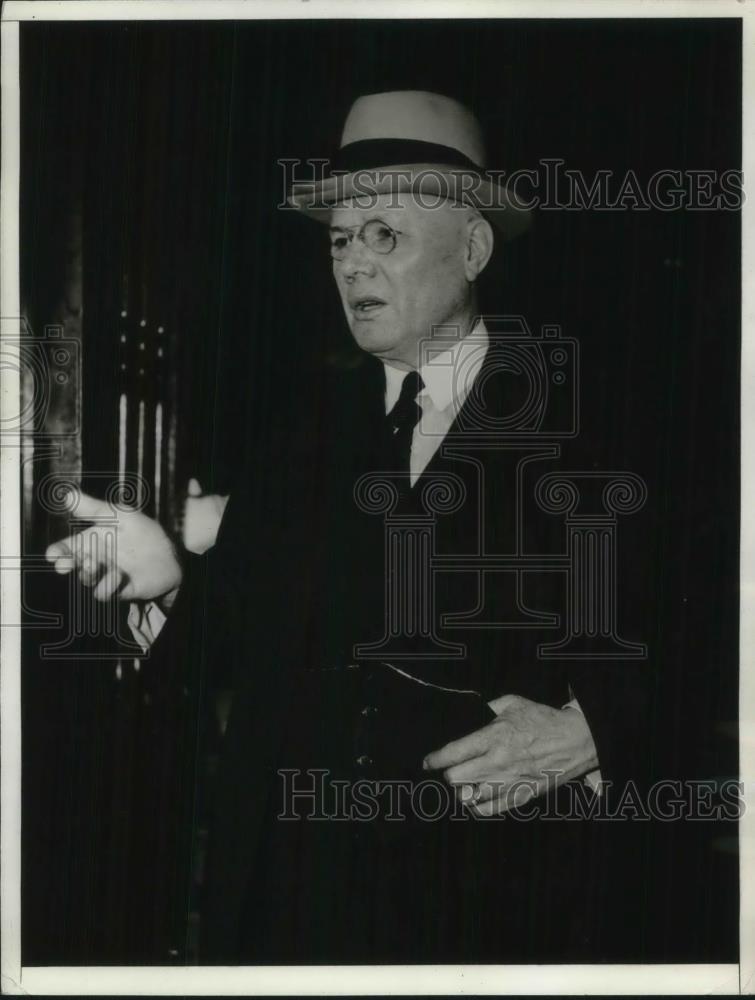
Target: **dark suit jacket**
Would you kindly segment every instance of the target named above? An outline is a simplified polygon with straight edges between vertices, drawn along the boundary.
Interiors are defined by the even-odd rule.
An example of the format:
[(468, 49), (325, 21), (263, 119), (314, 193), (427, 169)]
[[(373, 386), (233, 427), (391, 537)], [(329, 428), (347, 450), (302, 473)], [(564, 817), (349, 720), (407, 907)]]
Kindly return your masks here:
[[(260, 436), (256, 464), (229, 503), (216, 545), (204, 558), (190, 558), (184, 587), (153, 652), (191, 662), (199, 704), (218, 681), (233, 689), (233, 703), (217, 779), (207, 911), (215, 942), (231, 939), (253, 870), (255, 836), (262, 819), (289, 706), (297, 696), (297, 673), (302, 669), (352, 661), (355, 644), (379, 641), (385, 630), (384, 524), (382, 516), (361, 510), (353, 495), (359, 477), (385, 468), (382, 365), (365, 356), (361, 365), (314, 380), (302, 410), (276, 409)], [(434, 657), (402, 661), (401, 667), (432, 683), (479, 691), (486, 700), (510, 692), (558, 707), (576, 695), (594, 734), (603, 778), (615, 782), (642, 778), (648, 663), (546, 660), (538, 657), (537, 644), (558, 638), (567, 578), (566, 572), (486, 572), (461, 564), (461, 569), (437, 574), (435, 621), (438, 637), (466, 647), (462, 658)], [(502, 363), (494, 342), (462, 412), (403, 507), (410, 512), (423, 488), (450, 475), (466, 496), (456, 510), (435, 518), (435, 552), (442, 556), (526, 552), (562, 555), (566, 549), (563, 518), (543, 512), (533, 500), (536, 480), (562, 467), (565, 459), (554, 456), (555, 439), (544, 434), (508, 439), (508, 447), (488, 447), (500, 435), (480, 434), (478, 416), (510, 415), (525, 408), (530, 387), (521, 373)], [(631, 628), (643, 619), (629, 607), (624, 638), (643, 640)], [(472, 621), (443, 627), (442, 614), (468, 612)], [(622, 593), (627, 599), (642, 592), (635, 584)], [(523, 494), (517, 510), (517, 482)]]

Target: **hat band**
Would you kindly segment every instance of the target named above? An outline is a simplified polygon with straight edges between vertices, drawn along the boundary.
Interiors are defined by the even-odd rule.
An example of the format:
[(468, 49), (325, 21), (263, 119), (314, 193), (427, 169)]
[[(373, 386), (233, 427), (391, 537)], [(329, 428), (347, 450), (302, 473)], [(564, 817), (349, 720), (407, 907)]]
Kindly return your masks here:
[(480, 166), (455, 148), (419, 140), (395, 139), (386, 139), (361, 140), (348, 144), (338, 151), (331, 162), (331, 172), (344, 171), (349, 173), (364, 170), (373, 170), (401, 163), (437, 163), (452, 166), (462, 167), (480, 173), (484, 172)]

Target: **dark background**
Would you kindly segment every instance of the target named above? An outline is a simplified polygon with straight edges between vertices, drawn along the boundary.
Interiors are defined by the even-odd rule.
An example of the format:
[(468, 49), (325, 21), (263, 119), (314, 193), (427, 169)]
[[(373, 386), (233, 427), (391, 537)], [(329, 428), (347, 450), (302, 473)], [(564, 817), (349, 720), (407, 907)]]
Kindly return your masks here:
[[(171, 349), (153, 385), (171, 384), (176, 454), (168, 490), (172, 515), (189, 476), (197, 476), (207, 491), (229, 492), (240, 469), (255, 468), (255, 440), (269, 424), (304, 406), (313, 367), (349, 354), (349, 339), (331, 280), (324, 231), (306, 218), (276, 208), (284, 193), (278, 158), (327, 156), (336, 147), (345, 114), (356, 95), (383, 90), (425, 88), (458, 97), (478, 111), (489, 139), (489, 166), (510, 170), (558, 156), (590, 178), (600, 168), (645, 179), (658, 169), (738, 169), (741, 165), (741, 22), (727, 21), (492, 21), (23, 24), (21, 34), (22, 142), (22, 291), (25, 310), (37, 335), (58, 317), (68, 291), (71, 219), (80, 220), (80, 310), (74, 310), (83, 348), (82, 434), (84, 485), (98, 491), (91, 474), (116, 468), (121, 311), (164, 329)], [(713, 780), (737, 774), (739, 347), (739, 216), (732, 212), (539, 212), (531, 234), (498, 250), (484, 286), (486, 310), (524, 315), (533, 331), (552, 323), (581, 342), (583, 436), (566, 451), (577, 467), (634, 470), (649, 483), (648, 507), (626, 538), (647, 555), (655, 611), (646, 638), (659, 676), (653, 729), (659, 738), (658, 773)], [(196, 901), (191, 894), (175, 903), (163, 889), (193, 849), (178, 834), (175, 786), (212, 771), (212, 760), (192, 760), (192, 715), (182, 679), (126, 666), (117, 678), (112, 660), (90, 660), (47, 661), (40, 654), (41, 631), (27, 629), (24, 668), (23, 960), (27, 964), (191, 961)], [(736, 961), (737, 951), (737, 864), (734, 826), (701, 823), (666, 831), (656, 845), (652, 870), (659, 903), (648, 917), (644, 951), (623, 960)], [(46, 574), (28, 575), (26, 598), (30, 607), (65, 611), (68, 585)], [(27, 552), (38, 553), (61, 532), (61, 521), (38, 509), (26, 536)]]

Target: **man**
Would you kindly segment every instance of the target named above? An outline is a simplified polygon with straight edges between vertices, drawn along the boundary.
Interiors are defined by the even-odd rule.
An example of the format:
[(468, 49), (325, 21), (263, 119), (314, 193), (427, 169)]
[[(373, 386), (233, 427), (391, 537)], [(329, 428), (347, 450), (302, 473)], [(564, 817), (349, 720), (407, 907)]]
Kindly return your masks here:
[[(516, 512), (500, 508), (500, 483), (518, 474), (516, 449), (475, 450), (464, 420), (480, 410), (497, 418), (518, 410), (524, 389), (479, 316), (476, 283), (492, 255), (496, 228), (503, 238), (515, 237), (529, 222), (504, 187), (484, 178), (480, 128), (470, 112), (449, 98), (422, 92), (397, 92), (360, 98), (348, 116), (333, 176), (292, 192), (291, 204), (328, 225), (333, 272), (352, 337), (365, 354), (364, 365), (317, 381), (303, 415), (275, 414), (247, 490), (231, 497), (215, 546), (200, 560), (182, 559), (159, 525), (137, 512), (123, 512), (116, 558), (109, 563), (92, 556), (86, 542), (98, 527), (51, 546), (48, 557), (62, 573), (74, 566), (97, 598), (147, 602), (141, 627), (155, 654), (195, 663), (203, 685), (221, 663), (236, 677), (218, 782), (203, 927), (206, 960), (227, 962), (354, 961), (485, 961), (563, 958), (590, 937), (583, 922), (584, 874), (575, 862), (582, 847), (574, 830), (516, 821), (566, 783), (604, 777), (636, 709), (614, 663), (596, 680), (593, 671), (540, 663), (523, 629), (464, 628), (463, 619), (474, 607), (511, 604), (511, 573), (441, 572), (420, 614), (427, 627), (411, 627), (390, 646), (396, 603), (419, 592), (419, 576), (406, 585), (387, 554), (384, 522), (372, 502), (375, 488), (390, 493), (389, 513), (424, 524), (432, 513), (435, 551), (448, 556), (479, 552), (481, 535), (492, 551), (510, 552), (519, 526)], [(375, 809), (342, 811), (339, 796), (355, 788), (413, 788), (429, 779), (456, 795), (468, 812), (436, 821), (379, 796)], [(428, 510), (428, 496), (437, 489), (459, 493), (445, 514)], [(97, 519), (99, 502), (81, 496), (76, 514)], [(455, 618), (439, 642), (436, 627)], [(489, 825), (469, 817), (500, 817)]]

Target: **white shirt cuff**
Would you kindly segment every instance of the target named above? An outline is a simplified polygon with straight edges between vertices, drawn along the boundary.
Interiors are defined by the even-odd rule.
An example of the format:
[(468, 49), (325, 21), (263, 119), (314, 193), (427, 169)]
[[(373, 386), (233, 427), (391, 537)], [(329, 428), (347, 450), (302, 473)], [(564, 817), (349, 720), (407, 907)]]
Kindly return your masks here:
[(139, 645), (143, 652), (147, 652), (157, 638), (166, 620), (166, 616), (154, 601), (147, 602), (132, 602), (129, 609), (127, 623), (135, 640)]
[[(584, 775), (584, 781), (596, 795), (602, 795), (602, 778), (600, 769), (596, 769)], [(577, 699), (573, 697), (566, 705), (562, 706), (563, 709), (570, 708), (575, 709), (584, 715)]]

